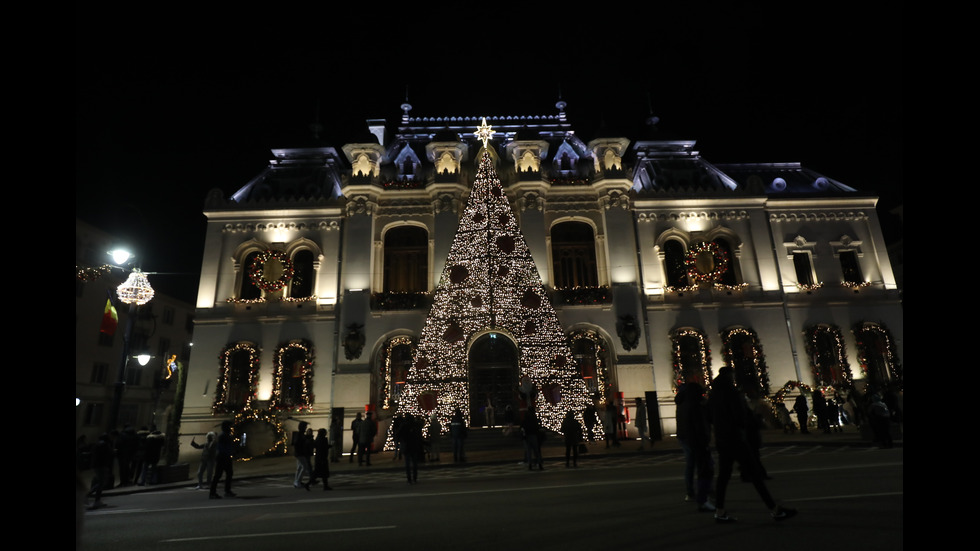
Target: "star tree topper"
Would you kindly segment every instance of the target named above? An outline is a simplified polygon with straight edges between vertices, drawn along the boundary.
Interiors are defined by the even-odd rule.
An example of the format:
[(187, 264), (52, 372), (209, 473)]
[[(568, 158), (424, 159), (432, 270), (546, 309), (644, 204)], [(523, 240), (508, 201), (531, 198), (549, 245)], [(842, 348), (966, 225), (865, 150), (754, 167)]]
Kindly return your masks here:
[(482, 141), (485, 149), (489, 141), (496, 132), (486, 123), (485, 117), (483, 117), (481, 126), (479, 126), (474, 134), (476, 138)]

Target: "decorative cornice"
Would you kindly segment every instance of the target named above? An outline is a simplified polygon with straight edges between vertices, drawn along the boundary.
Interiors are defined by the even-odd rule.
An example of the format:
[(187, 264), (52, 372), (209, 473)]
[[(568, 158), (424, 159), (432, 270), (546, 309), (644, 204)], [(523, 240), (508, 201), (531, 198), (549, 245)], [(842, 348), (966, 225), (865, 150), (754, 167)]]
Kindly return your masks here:
[(327, 231), (340, 229), (340, 223), (336, 220), (320, 220), (322, 221), (265, 223), (261, 222), (255, 223), (231, 223), (225, 224), (222, 228), (222, 233), (248, 233), (278, 231)]
[(727, 211), (677, 211), (661, 213), (650, 213), (642, 212), (637, 214), (637, 220), (641, 222), (673, 222), (687, 220), (717, 220), (729, 221), (744, 220), (750, 217), (748, 211), (742, 210), (737, 211), (733, 210)]
[(806, 222), (829, 221), (859, 221), (868, 220), (868, 215), (862, 211), (840, 211), (834, 212), (822, 211), (820, 212), (789, 212), (769, 213), (769, 220), (772, 222)]
[(367, 196), (356, 196), (349, 199), (346, 206), (346, 213), (348, 217), (359, 214), (364, 215), (373, 215), (378, 206), (376, 202), (372, 201)]

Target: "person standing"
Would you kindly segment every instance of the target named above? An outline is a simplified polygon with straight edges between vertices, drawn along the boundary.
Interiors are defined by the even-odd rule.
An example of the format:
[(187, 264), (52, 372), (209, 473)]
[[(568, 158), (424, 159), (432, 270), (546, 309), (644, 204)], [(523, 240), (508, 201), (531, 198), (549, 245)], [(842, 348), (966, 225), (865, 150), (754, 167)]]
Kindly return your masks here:
[(358, 464), (361, 465), (371, 466), (371, 461), (370, 457), (372, 450), (373, 441), (377, 433), (377, 424), (373, 417), (372, 412), (367, 411), (359, 429), (358, 442)]
[(354, 458), (357, 453), (360, 439), (360, 428), (363, 422), (362, 419), (362, 414), (358, 412), (354, 420), (351, 421), (352, 444), (349, 455), (349, 462), (353, 462)]
[(533, 470), (535, 464), (543, 471), (543, 462), (541, 446), (541, 427), (537, 416), (533, 407), (529, 407), (522, 420), (521, 427), (524, 438), (527, 454), (528, 466), (529, 470)]
[(440, 446), (442, 426), (435, 411), (431, 413), (428, 430), (429, 444), (429, 456), (431, 461), (440, 461)]
[(735, 463), (740, 465), (769, 510), (773, 519), (779, 521), (796, 516), (797, 510), (777, 505), (765, 484), (759, 465), (751, 456), (745, 432), (750, 429), (748, 417), (750, 413), (743, 396), (736, 388), (733, 368), (726, 366), (719, 369), (719, 375), (714, 379), (708, 403), (715, 434), (715, 439), (719, 460), (719, 471), (716, 488), (716, 509), (714, 517), (717, 523), (727, 523), (736, 522), (736, 518), (728, 514), (725, 508), (726, 491)]
[(450, 435), (452, 439), (454, 462), (459, 463), (465, 462), (465, 457), (464, 444), (467, 434), (467, 428), (460, 409), (456, 409), (450, 422)]
[(577, 467), (577, 462), (579, 453), (578, 448), (583, 439), (582, 434), (582, 428), (579, 422), (575, 419), (573, 410), (569, 410), (566, 414), (561, 425), (565, 446), (566, 469), (570, 466), (569, 462), (572, 461), (572, 466)]
[(797, 418), (801, 434), (808, 434), (809, 432), (807, 427), (808, 423), (808, 416), (809, 410), (806, 398), (801, 391), (795, 400), (793, 410), (797, 414)]
[(322, 480), (324, 491), (333, 489), (328, 485), (329, 471), (329, 463), (331, 462), (330, 451), (332, 447), (327, 436), (327, 429), (320, 428), (314, 441), (313, 445), (315, 456), (315, 461), (311, 479), (307, 486), (307, 490), (312, 485), (316, 483), (318, 479)]
[(157, 483), (157, 467), (162, 455), (163, 448), (165, 443), (165, 437), (155, 426), (151, 426), (151, 433), (146, 437), (145, 444), (145, 452), (141, 477), (138, 485), (140, 486)]
[[(197, 489), (202, 489), (209, 486), (213, 476), (216, 462), (217, 444), (215, 440), (216, 434), (212, 431), (207, 433), (206, 438), (206, 442), (202, 444), (196, 443), (195, 438), (192, 438), (191, 445), (193, 448), (201, 450), (201, 457), (197, 475), (198, 481)], [(206, 473), (206, 481), (204, 476)]]
[(685, 478), (686, 501), (696, 501), (698, 512), (714, 511), (715, 507), (707, 500), (714, 474), (714, 468), (710, 448), (710, 426), (704, 389), (698, 382), (686, 382), (679, 387), (675, 396), (677, 431), (677, 437), (685, 456)]
[[(309, 424), (305, 421), (301, 421), (298, 426), (298, 430), (293, 433), (292, 444), (295, 460), (296, 458), (296, 469), (294, 479), (294, 488), (298, 488), (305, 487), (308, 491), (311, 479), (312, 481), (312, 467), (310, 463), (310, 457), (313, 453), (312, 446), (312, 434), (307, 434)], [(302, 482), (306, 476), (306, 483)]]
[(330, 448), (330, 461), (334, 463), (339, 462), (342, 451), (342, 423), (340, 418), (336, 416), (332, 416), (329, 436)]
[(222, 476), (225, 475), (225, 484), (224, 497), (233, 497), (237, 495), (232, 491), (234, 442), (232, 432), (233, 430), (231, 421), (226, 420), (221, 423), (221, 432), (218, 437), (216, 459), (215, 474), (211, 481), (209, 499), (218, 499), (222, 497), (217, 492), (217, 488)]
[(422, 425), (419, 419), (407, 412), (398, 430), (395, 434), (395, 439), (401, 443), (402, 454), (404, 459), (407, 479), (409, 484), (417, 483), (418, 471), (418, 464), (424, 452), (423, 438), (422, 433)]

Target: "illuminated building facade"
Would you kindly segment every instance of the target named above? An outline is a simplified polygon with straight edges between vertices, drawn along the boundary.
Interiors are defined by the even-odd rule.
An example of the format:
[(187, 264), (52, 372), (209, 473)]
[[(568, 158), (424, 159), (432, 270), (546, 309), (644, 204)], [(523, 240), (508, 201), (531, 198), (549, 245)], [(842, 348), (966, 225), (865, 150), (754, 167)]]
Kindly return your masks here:
[[(346, 430), (356, 411), (374, 410), (383, 425), (399, 410), (447, 415), (458, 407), (472, 424), (482, 424), (485, 405), (492, 404), (499, 418), (507, 405), (561, 411), (623, 402), (632, 416), (634, 398), (646, 398), (654, 435), (673, 433), (673, 395), (679, 381), (694, 380), (707, 384), (723, 364), (735, 366), (739, 386), (760, 403), (775, 404), (787, 394), (816, 389), (843, 390), (866, 384), (902, 385), (902, 306), (876, 212), (877, 198), (794, 163), (714, 165), (701, 156), (692, 141), (643, 136), (578, 136), (559, 102), (556, 113), (539, 116), (486, 117), (486, 146), (475, 133), (485, 120), (478, 117), (412, 117), (408, 104), (400, 121), (368, 120), (366, 136), (341, 144), (275, 150), (267, 168), (229, 198), (214, 190), (205, 200), (208, 225), (196, 316), (195, 341), (181, 428), (187, 440), (229, 417), (249, 426), (256, 454), (282, 445), (288, 416), (327, 428), (334, 415)], [(529, 343), (540, 336), (553, 345), (540, 354)]]

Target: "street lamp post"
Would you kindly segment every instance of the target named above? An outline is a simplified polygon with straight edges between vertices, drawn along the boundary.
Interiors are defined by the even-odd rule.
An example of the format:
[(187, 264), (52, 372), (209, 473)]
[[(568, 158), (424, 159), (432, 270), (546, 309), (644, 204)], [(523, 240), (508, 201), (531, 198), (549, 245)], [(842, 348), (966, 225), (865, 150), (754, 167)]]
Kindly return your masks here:
[(139, 268), (134, 268), (124, 283), (117, 287), (117, 298), (122, 302), (129, 305), (129, 310), (123, 338), (123, 347), (107, 423), (107, 431), (111, 432), (117, 428), (122, 399), (126, 384), (126, 372), (128, 365), (131, 339), (137, 313), (138, 306), (145, 304), (151, 300), (154, 293), (145, 275)]

